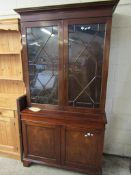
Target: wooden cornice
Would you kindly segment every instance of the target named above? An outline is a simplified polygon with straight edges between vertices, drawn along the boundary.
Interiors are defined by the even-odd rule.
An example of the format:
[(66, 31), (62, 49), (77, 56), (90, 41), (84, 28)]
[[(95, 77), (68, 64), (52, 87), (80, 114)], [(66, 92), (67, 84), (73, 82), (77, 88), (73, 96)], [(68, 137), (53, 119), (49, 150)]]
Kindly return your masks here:
[(20, 14), (24, 13), (37, 12), (53, 10), (56, 11), (60, 10), (64, 10), (77, 9), (75, 10), (82, 8), (86, 9), (90, 8), (90, 9), (94, 8), (92, 9), (104, 8), (108, 7), (112, 8), (112, 13), (113, 13), (116, 7), (120, 0), (107, 0), (103, 1), (91, 2), (85, 3), (69, 4), (60, 5), (48, 6), (35, 7), (25, 8), (15, 9), (16, 12)]

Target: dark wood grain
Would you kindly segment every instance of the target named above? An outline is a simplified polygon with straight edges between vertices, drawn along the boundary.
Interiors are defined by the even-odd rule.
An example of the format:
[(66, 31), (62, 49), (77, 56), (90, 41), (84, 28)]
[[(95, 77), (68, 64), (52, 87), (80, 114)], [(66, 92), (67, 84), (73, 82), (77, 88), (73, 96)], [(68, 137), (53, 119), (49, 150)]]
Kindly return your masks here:
[[(37, 21), (35, 22), (31, 22), (25, 23), (21, 25), (22, 39), (23, 46), (22, 53), (24, 72), (24, 80), (26, 85), (27, 97), (27, 102), (28, 106), (32, 106), (32, 104), (30, 98), (30, 90), (29, 75), (28, 58), (28, 51), (27, 44), (26, 31), (27, 33), (26, 29), (28, 28), (35, 27), (47, 26), (51, 26), (55, 25), (58, 26), (59, 29), (61, 25), (61, 21)], [(60, 49), (59, 50), (59, 58), (60, 62), (59, 66), (59, 71), (62, 72), (62, 67), (60, 67), (62, 65), (61, 60), (61, 58), (60, 60), (62, 53), (63, 55), (62, 49), (61, 51), (62, 44), (60, 41), (59, 44), (58, 43)], [(59, 109), (59, 106), (57, 105), (53, 105), (43, 104), (42, 106), (46, 108), (53, 109)], [(59, 97), (61, 97), (61, 89), (62, 91), (61, 84), (63, 83), (60, 83), (62, 78), (61, 76), (63, 75), (59, 74)], [(59, 32), (59, 40), (62, 41), (62, 39), (61, 32)], [(37, 105), (39, 104), (34, 104), (36, 106), (38, 105), (40, 108), (41, 104)]]
[(105, 41), (104, 50), (104, 54), (103, 52), (104, 56), (103, 69), (102, 82), (101, 97), (101, 101), (100, 108), (105, 109), (106, 92), (107, 86), (108, 70), (109, 61), (110, 45), (111, 29), (112, 22), (112, 18), (111, 17), (107, 19), (106, 26)]
[[(71, 128), (71, 127), (65, 129), (65, 150), (65, 163), (68, 163), (75, 164), (75, 166), (79, 166), (81, 164), (86, 167), (86, 166), (90, 165), (89, 164), (93, 166), (97, 165), (98, 166), (100, 162), (99, 160), (101, 153), (98, 148), (99, 144), (101, 144), (101, 135), (100, 131), (95, 130), (91, 128), (92, 129), (87, 129)], [(89, 135), (91, 132), (92, 136), (86, 136), (87, 132)], [(82, 148), (84, 149), (81, 149)]]
[(21, 155), (20, 153), (21, 161), (23, 158), (23, 149), (22, 134), (22, 127), (21, 118), (21, 114), (20, 114), (23, 109), (24, 111), (25, 107), (26, 109), (27, 103), (26, 95), (24, 95), (20, 97), (17, 99), (17, 105), (18, 119), (19, 132), (20, 140), (20, 151)]
[(26, 167), (30, 167), (31, 163), (31, 161), (27, 160), (23, 160), (23, 166)]
[[(72, 116), (66, 117), (58, 117), (58, 115), (54, 116), (53, 114), (49, 116), (45, 114), (41, 115), (43, 111), (37, 113), (29, 112), (28, 114), (24, 112), (21, 113), (22, 119), (23, 130), (24, 152), (24, 156), (23, 160), (29, 162), (39, 163), (41, 164), (54, 166), (77, 171), (82, 172), (87, 172), (93, 174), (98, 174), (101, 172), (102, 158), (103, 146), (105, 123), (101, 123), (98, 119), (99, 117), (96, 118), (96, 121), (92, 122), (87, 117), (81, 120), (81, 117)], [(89, 138), (84, 136), (88, 133), (94, 134)], [(57, 148), (56, 153), (51, 151), (55, 149), (55, 145)], [(56, 142), (54, 137), (52, 137), (56, 135)], [(102, 120), (102, 115), (101, 118)]]
[(41, 123), (35, 122), (37, 121), (32, 122), (24, 121), (23, 123), (22, 121), (23, 130), (24, 148), (25, 158), (34, 159), (46, 162), (50, 162), (54, 164), (57, 163), (59, 164), (60, 160), (60, 151), (59, 153), (60, 147), (60, 139), (59, 141), (60, 135), (60, 131), (59, 127), (54, 125), (54, 124)]
[[(20, 98), (18, 101), (18, 106), (20, 125), (22, 136), (21, 143), (23, 143), (23, 147), (21, 149), (23, 153), (22, 161), (24, 166), (28, 167), (31, 163), (35, 163), (62, 168), (95, 175), (102, 175), (102, 158), (104, 139), (105, 124), (107, 123), (105, 111), (106, 90), (108, 74), (109, 51), (110, 47), (111, 22), (113, 13), (119, 1), (120, 0), (112, 0), (110, 1), (104, 1), (87, 3), (55, 6), (34, 8), (20, 9), (15, 10), (21, 15), (21, 27), (23, 47), (22, 55), (23, 63), (24, 77), (27, 93), (27, 97)], [(101, 89), (100, 104), (98, 108), (75, 107), (68, 105), (68, 59), (69, 55), (68, 50), (68, 31), (68, 24), (105, 24), (106, 28), (105, 32), (103, 52), (102, 78)], [(31, 103), (30, 96), (29, 76), (28, 61), (28, 56), (26, 32), (27, 27), (53, 26), (54, 24), (58, 26), (59, 48), (59, 70), (58, 74), (59, 80), (58, 91), (59, 101), (58, 105), (40, 104)], [(27, 108), (31, 106), (39, 107), (41, 110), (38, 112), (33, 112)], [(95, 93), (92, 89), (91, 93)]]
[(77, 9), (82, 8), (82, 9), (86, 8), (91, 9), (99, 8), (103, 8), (111, 6), (113, 10), (112, 12), (114, 11), (116, 7), (119, 2), (119, 0), (111, 0), (107, 1), (99, 1), (95, 2), (81, 3), (67, 4), (63, 5), (51, 6), (35, 7), (31, 8), (27, 8), (15, 9), (15, 11), (21, 14), (27, 12), (35, 12), (40, 11), (38, 12), (49, 10), (60, 10), (64, 11), (62, 10), (73, 9)]

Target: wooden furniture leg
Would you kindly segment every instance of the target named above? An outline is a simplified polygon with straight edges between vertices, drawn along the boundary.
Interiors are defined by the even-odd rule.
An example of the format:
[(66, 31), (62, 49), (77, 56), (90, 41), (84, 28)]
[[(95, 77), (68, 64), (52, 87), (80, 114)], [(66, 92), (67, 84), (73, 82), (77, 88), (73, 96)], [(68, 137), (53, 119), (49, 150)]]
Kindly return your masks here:
[(26, 167), (30, 167), (31, 163), (30, 161), (24, 160), (23, 161), (23, 166)]

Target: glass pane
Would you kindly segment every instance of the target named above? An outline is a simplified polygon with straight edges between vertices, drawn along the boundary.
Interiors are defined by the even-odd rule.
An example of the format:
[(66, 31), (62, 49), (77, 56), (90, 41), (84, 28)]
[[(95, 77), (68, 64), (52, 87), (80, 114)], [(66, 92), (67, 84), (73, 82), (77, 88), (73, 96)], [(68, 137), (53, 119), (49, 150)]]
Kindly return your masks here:
[(58, 66), (59, 62), (58, 53), (58, 30), (57, 26), (52, 26), (48, 27), (39, 27), (27, 28), (27, 36), (28, 56), (29, 76), (31, 103), (50, 104), (58, 104)]
[(68, 32), (69, 40), (69, 44), (68, 49), (69, 47), (68, 64), (68, 103), (70, 106), (79, 107), (83, 107), (94, 108), (99, 107), (100, 102), (101, 88), (102, 71), (103, 57), (103, 48), (104, 42), (105, 28), (105, 24), (78, 24), (76, 25), (69, 25), (69, 34)]

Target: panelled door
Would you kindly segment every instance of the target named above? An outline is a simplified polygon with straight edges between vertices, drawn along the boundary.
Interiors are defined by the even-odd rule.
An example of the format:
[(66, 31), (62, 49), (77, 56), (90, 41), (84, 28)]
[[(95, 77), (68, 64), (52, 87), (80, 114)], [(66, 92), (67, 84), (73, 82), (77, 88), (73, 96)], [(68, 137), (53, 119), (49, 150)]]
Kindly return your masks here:
[(64, 21), (64, 59), (65, 75), (64, 73), (65, 79), (65, 90), (66, 88), (65, 97), (65, 106), (68, 106), (67, 109), (72, 110), (70, 109), (82, 111), (90, 108), (94, 110), (102, 107), (104, 99), (105, 87), (106, 73), (105, 69), (107, 61), (106, 54), (107, 54), (106, 50), (106, 46), (105, 39), (107, 37), (108, 21), (106, 18), (90, 18), (86, 19), (72, 19)]
[(81, 168), (87, 168), (90, 166), (95, 167), (93, 166), (98, 166), (94, 168), (100, 168), (102, 162), (101, 161), (102, 152), (103, 144), (104, 131), (103, 130), (99, 130), (92, 128), (88, 128), (70, 127), (63, 127), (61, 136), (62, 136), (61, 140), (62, 140), (61, 156), (62, 164), (66, 166)]
[(0, 112), (0, 151), (5, 152), (3, 151), (10, 152), (18, 152), (17, 134), (16, 121), (14, 113), (14, 111), (1, 109)]
[(62, 28), (62, 22), (60, 21), (41, 21), (39, 22), (32, 22), (24, 23), (23, 29), (22, 32), (24, 48), (25, 68), (25, 74), (26, 74), (25, 78), (28, 95), (28, 103), (46, 107), (49, 108), (58, 108), (62, 100), (62, 95), (63, 77), (62, 79), (63, 73), (63, 67), (62, 69), (63, 61), (63, 51)]
[(24, 158), (34, 159), (38, 161), (42, 161), (46, 163), (48, 163), (55, 164), (55, 165), (60, 163), (60, 127), (54, 124), (43, 123), (38, 122), (22, 121), (23, 138), (24, 154)]

